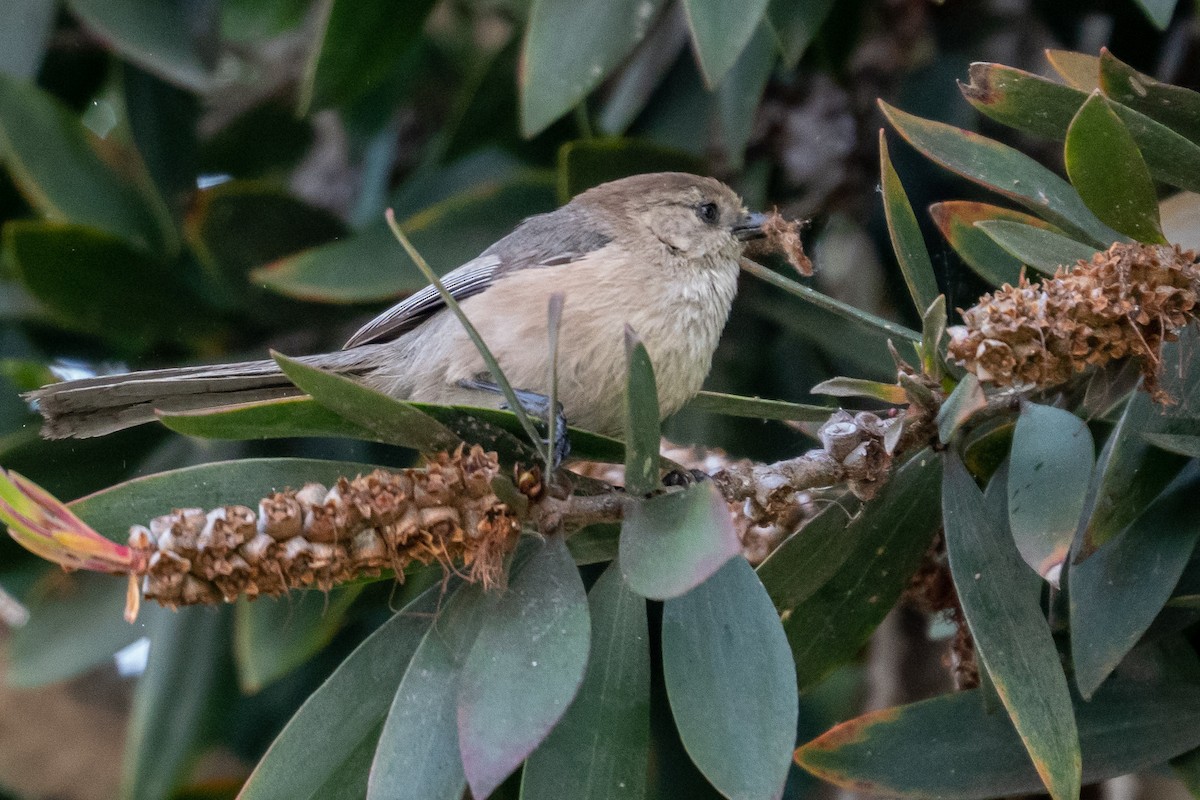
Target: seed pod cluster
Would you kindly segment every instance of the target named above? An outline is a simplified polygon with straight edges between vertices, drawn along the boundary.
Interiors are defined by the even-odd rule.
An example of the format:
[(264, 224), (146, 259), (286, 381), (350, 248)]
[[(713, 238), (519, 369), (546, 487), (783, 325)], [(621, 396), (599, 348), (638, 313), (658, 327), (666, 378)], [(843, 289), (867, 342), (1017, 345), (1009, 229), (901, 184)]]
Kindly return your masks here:
[(1196, 254), (1176, 246), (1118, 243), (1087, 261), (1080, 261), (1069, 273), (1061, 267), (1053, 277), (1034, 285), (1022, 278), (1016, 286), (1007, 285), (982, 298), (977, 305), (963, 312), (963, 325), (950, 328), (949, 354), (983, 381), (1020, 390), (1050, 387), (1067, 382), (1074, 373), (1127, 356), (1137, 359), (1145, 378), (1144, 386), (1161, 402), (1170, 400), (1157, 387), (1162, 343), (1176, 339), (1178, 330), (1195, 318), (1195, 308), (1200, 290), (1200, 268)]
[(355, 578), (376, 576), (389, 567), (400, 577), (408, 564), (438, 562), (453, 570), (461, 564), (468, 580), (490, 586), (501, 581), (504, 559), (519, 535), (520, 521), (494, 493), (491, 484), (498, 471), (496, 456), (475, 445), (468, 452), (443, 453), (422, 469), (376, 472), (351, 479), (341, 478), (332, 489), (313, 483), (261, 499), (257, 510), (242, 506), (225, 506), (211, 510), (179, 509), (131, 529), (129, 539), (143, 596), (169, 607), (230, 602), (239, 597), (276, 596), (294, 588), (315, 587), (324, 590)]

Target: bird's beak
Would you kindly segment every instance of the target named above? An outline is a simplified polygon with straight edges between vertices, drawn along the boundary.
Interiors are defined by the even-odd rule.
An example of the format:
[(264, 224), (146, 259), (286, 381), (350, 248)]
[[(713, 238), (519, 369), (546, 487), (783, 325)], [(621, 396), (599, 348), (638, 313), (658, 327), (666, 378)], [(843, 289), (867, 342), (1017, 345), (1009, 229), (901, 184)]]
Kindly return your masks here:
[(763, 228), (767, 221), (767, 215), (756, 212), (752, 212), (745, 215), (732, 229), (733, 236), (742, 241), (746, 241), (762, 238), (767, 235)]

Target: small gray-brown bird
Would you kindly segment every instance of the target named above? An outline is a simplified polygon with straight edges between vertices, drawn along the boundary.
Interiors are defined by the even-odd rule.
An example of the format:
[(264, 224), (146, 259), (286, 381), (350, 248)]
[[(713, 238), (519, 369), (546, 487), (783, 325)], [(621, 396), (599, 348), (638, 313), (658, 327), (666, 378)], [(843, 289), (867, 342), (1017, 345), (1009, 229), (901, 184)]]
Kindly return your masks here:
[[(656, 173), (616, 180), (583, 192), (558, 210), (528, 219), (473, 260), (444, 275), (443, 283), (481, 334), (512, 385), (532, 396), (548, 393), (547, 303), (553, 292), (565, 294), (558, 365), (559, 397), (565, 417), (577, 427), (614, 435), (622, 430), (626, 363), (624, 332), (627, 323), (642, 337), (655, 369), (662, 417), (679, 409), (700, 390), (733, 301), (744, 241), (761, 236), (764, 216), (747, 212), (737, 194), (715, 179), (680, 173)], [(461, 325), (431, 285), (406, 298), (356, 332), (341, 351), (301, 358), (307, 364), (354, 377), (369, 386), (399, 398), (437, 403), (496, 406), (503, 401), (490, 385), (486, 366)], [(27, 395), (46, 419), (42, 434), (52, 438), (97, 436), (155, 419), (155, 411), (176, 412), (300, 394), (272, 360), (156, 370), (75, 380), (43, 387)]]

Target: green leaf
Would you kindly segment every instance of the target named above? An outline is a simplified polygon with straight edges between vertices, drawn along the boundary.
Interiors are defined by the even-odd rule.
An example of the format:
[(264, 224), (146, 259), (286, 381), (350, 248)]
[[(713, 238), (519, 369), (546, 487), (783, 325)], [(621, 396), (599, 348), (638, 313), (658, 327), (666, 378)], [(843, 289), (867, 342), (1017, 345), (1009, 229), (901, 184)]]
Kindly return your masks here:
[(298, 118), (290, 102), (275, 100), (253, 108), (239, 115), (201, 143), (198, 155), (200, 170), (204, 173), (229, 175), (236, 179), (263, 179), (280, 183), (311, 149), (316, 138), (312, 121), (306, 118)]
[(172, 83), (195, 92), (201, 92), (210, 88), (213, 76), (206, 61), (207, 54), (201, 52), (201, 41), (207, 27), (216, 22), (208, 9), (177, 0), (162, 0), (155, 2), (140, 0), (67, 0), (71, 10), (93, 34), (134, 63)]
[(325, 787), (336, 786), (335, 778), (344, 782), (364, 778), (390, 705), (413, 654), (432, 625), (444, 591), (441, 585), (428, 589), (365, 639), (303, 704), (269, 748), (241, 790), (240, 800), (266, 800), (281, 797), (309, 800), (327, 797)]
[[(967, 100), (981, 112), (1002, 123), (1024, 131), (1064, 141), (1074, 115), (1098, 86), (1082, 91), (1018, 69), (995, 64), (972, 64), (970, 70), (971, 84), (959, 86)], [(1109, 102), (1110, 106), (1133, 138), (1152, 176), (1157, 180), (1193, 191), (1200, 191), (1200, 146), (1166, 126), (1135, 110), (1119, 103)], [(1093, 76), (1098, 76), (1099, 61), (1087, 56)]]
[(1071, 185), (1024, 154), (1012, 148), (963, 129), (913, 116), (880, 101), (880, 107), (893, 126), (910, 144), (927, 157), (944, 167), (1025, 206), (1054, 223), (1084, 235), (1098, 245), (1105, 246), (1120, 238), (1119, 234), (1100, 221), (1085, 204)]
[(559, 148), (557, 160), (557, 185), (559, 202), (565, 203), (577, 194), (606, 182), (641, 173), (661, 171), (675, 171), (702, 174), (706, 172), (704, 162), (691, 154), (643, 140), (627, 138), (601, 138), (568, 141)]
[(0, 157), (16, 185), (34, 208), (50, 220), (91, 226), (154, 250), (170, 250), (177, 246), (164, 211), (155, 209), (153, 202), (142, 195), (131, 180), (117, 174), (97, 154), (98, 142), (83, 126), (73, 113), (56, 100), (30, 84), (0, 75)]
[(228, 658), (227, 648), (230, 614), (226, 609), (196, 606), (182, 609), (172, 614), (157, 615), (150, 633), (150, 653), (148, 663), (135, 691), (122, 771), (121, 799), (126, 800), (158, 800), (172, 795), (182, 782), (203, 740), (205, 724), (211, 701)]
[(94, 228), (59, 223), (19, 220), (4, 225), (3, 242), (4, 259), (15, 269), (22, 283), (66, 328), (97, 335), (134, 350), (144, 350), (156, 343), (185, 341), (212, 330), (209, 312), (179, 278), (177, 270), (114, 235)]
[(649, 749), (650, 660), (645, 601), (626, 588), (615, 563), (606, 570), (588, 594), (593, 637), (585, 677), (572, 704), (547, 738), (527, 760), (522, 777), (521, 800), (558, 800), (564, 798), (591, 800), (645, 797)]
[[(338, 303), (381, 301), (422, 288), (429, 283), (406, 257), (382, 219), (346, 239), (302, 252), (252, 272), (251, 279), (287, 296), (304, 300)], [(485, 179), (458, 194), (430, 205), (402, 220), (401, 227), (441, 275), (475, 257), (527, 217), (552, 210), (555, 204), (553, 176), (548, 173), (524, 173), (508, 180)]]
[(1140, 73), (1111, 54), (1106, 48), (1102, 48), (1099, 63), (1100, 84), (1106, 96), (1143, 114), (1167, 126), (1196, 144), (1200, 144), (1200, 93), (1190, 89), (1160, 82), (1150, 76)]
[(403, 798), (414, 800), (460, 800), (466, 787), (456, 721), (460, 684), (465, 662), (487, 615), (499, 599), (498, 595), (487, 592), (477, 585), (463, 585), (440, 605), (435, 625), (426, 632), (404, 673), (382, 731), (371, 768), (367, 796), (368, 800)]
[(664, 0), (604, 0), (600, 2), (578, 3), (567, 0), (534, 0), (530, 6), (522, 54), (523, 69), (519, 73), (521, 96), (521, 127), (525, 136), (532, 138), (580, 103), (618, 66), (624, 61), (643, 38), (658, 16)]
[[(939, 498), (942, 463), (926, 449), (910, 459), (853, 520), (841, 508), (827, 510), (815, 519), (823, 521), (808, 536), (807, 526), (793, 536), (759, 567), (762, 580), (779, 611), (796, 663), (797, 681), (801, 692), (812, 688), (835, 668), (853, 659), (900, 597), (941, 525)], [(820, 536), (823, 531), (831, 531), (828, 538)], [(837, 530), (839, 517), (844, 530)]]
[[(802, 767), (826, 781), (856, 791), (894, 797), (951, 800), (973, 800), (1041, 793), (1041, 781), (1009, 720), (1004, 715), (986, 713), (980, 690), (951, 693), (918, 703), (874, 712), (844, 723), (798, 749), (795, 758)], [(1088, 784), (1143, 770), (1200, 744), (1200, 689), (1188, 683), (1137, 683), (1125, 679), (1103, 688), (1091, 702), (1074, 703), (1084, 767), (1083, 780)]]
[(394, 3), (387, 0), (330, 0), (321, 10), (317, 40), (300, 87), (301, 111), (330, 106), (347, 107), (389, 77), (398, 61), (419, 38), (430, 10), (434, 4), (433, 0), (412, 0), (402, 3)]
[(361, 584), (333, 589), (329, 594), (309, 591), (297, 591), (280, 598), (261, 598), (252, 603), (242, 598), (236, 607), (234, 634), (235, 656), (240, 687), (245, 694), (254, 694), (306, 662), (329, 643), (340, 628), (351, 605), (361, 592)]
[(775, 37), (764, 18), (716, 91), (717, 99), (717, 119), (721, 134), (721, 142), (730, 165), (739, 168), (743, 165), (746, 147), (752, 134), (759, 105), (777, 58)]
[(576, 564), (580, 566), (598, 563), (603, 563), (615, 560), (617, 556), (620, 531), (620, 526), (616, 524), (597, 524), (587, 526), (569, 536), (567, 542)]
[(1158, 30), (1165, 31), (1171, 20), (1179, 0), (1136, 0), (1137, 4), (1143, 11), (1146, 16)]
[(167, 428), (185, 435), (203, 438), (241, 440), (253, 440), (292, 437), (343, 437), (377, 442), (381, 438), (373, 431), (339, 416), (309, 397), (291, 397), (274, 399), (217, 408), (175, 413), (159, 413), (158, 418)]
[(1068, 684), (1048, 624), (1041, 610), (1039, 593), (1021, 590), (1033, 580), (1003, 524), (988, 508), (981, 493), (959, 458), (951, 453), (947, 460), (943, 485), (943, 513), (947, 551), (954, 583), (979, 656), (1047, 789), (1055, 800), (1070, 800), (1079, 796), (1081, 770), (1080, 747)]
[(588, 660), (590, 628), (587, 596), (581, 579), (562, 536), (552, 536), (533, 546), (533, 553), (512, 571), (508, 588), (485, 615), (478, 635), (463, 665), (458, 700), (458, 733), (464, 771), (474, 797), (488, 797), (548, 735), (573, 700), (583, 680)]
[(863, 397), (875, 399), (894, 405), (906, 405), (908, 400), (904, 391), (899, 385), (861, 379), (844, 377), (837, 377), (820, 382), (809, 390), (814, 394), (820, 394), (838, 397)]
[(111, 659), (115, 653), (145, 635), (146, 629), (158, 616), (169, 613), (155, 605), (146, 604), (134, 626), (123, 619), (127, 590), (126, 582), (107, 574), (84, 572), (68, 574), (54, 569), (44, 575), (22, 600), (30, 614), (27, 624), (10, 630), (6, 679), (12, 686), (25, 688), (41, 686), (72, 678)]
[(275, 359), (289, 379), (318, 402), (337, 414), (373, 432), (382, 440), (391, 444), (413, 448), (427, 454), (452, 450), (462, 442), (452, 431), (411, 405), (369, 388), (351, 379), (303, 364), (303, 359), (298, 360), (275, 354)]
[(682, 0), (697, 57), (706, 84), (711, 88), (719, 86), (753, 36), (766, 11), (768, 0), (752, 0), (739, 4), (715, 3), (704, 0)]
[(1016, 285), (1024, 265), (1020, 260), (998, 245), (995, 240), (975, 224), (982, 220), (1005, 220), (1043, 228), (1051, 227), (1047, 223), (1033, 216), (988, 204), (970, 201), (948, 201), (931, 205), (929, 210), (932, 218), (947, 241), (963, 261), (993, 286)]
[(1049, 406), (1030, 403), (1023, 405), (1013, 437), (1007, 486), (1009, 527), (1022, 559), (1041, 576), (1057, 586), (1061, 569), (1079, 525), (1093, 469), (1095, 454), (1091, 433), (1084, 421), (1067, 411)]
[(735, 557), (702, 584), (664, 604), (662, 624), (663, 673), (669, 700), (683, 746), (707, 780), (726, 797), (769, 800), (781, 796), (796, 736), (798, 710), (794, 666), (786, 639), (773, 605), (752, 567), (744, 558)]
[(1045, 51), (1047, 60), (1058, 75), (1071, 86), (1084, 92), (1089, 93), (1100, 87), (1100, 59), (1096, 56), (1070, 51), (1049, 49)]
[(945, 295), (938, 295), (935, 301), (922, 313), (922, 341), (921, 345), (922, 369), (925, 374), (940, 380), (944, 374), (941, 343), (945, 335), (948, 320)]
[(936, 419), (940, 441), (944, 444), (948, 444), (964, 423), (975, 413), (986, 408), (987, 400), (977, 378), (968, 372), (958, 384), (940, 407)]
[(1085, 202), (1099, 218), (1117, 230), (1139, 241), (1165, 243), (1161, 230), (1156, 195), (1149, 171), (1132, 136), (1098, 90), (1079, 108), (1067, 132), (1064, 155), (1066, 169), (1071, 181)]
[(1168, 452), (1186, 456), (1190, 458), (1200, 458), (1200, 436), (1179, 434), (1158, 434), (1148, 433), (1143, 436), (1149, 443), (1158, 448)]
[(1078, 241), (1046, 228), (1008, 220), (985, 220), (975, 223), (975, 227), (982, 231), (1000, 247), (1023, 263), (1046, 275), (1053, 275), (1059, 266), (1072, 267), (1080, 260), (1089, 261), (1096, 251), (1095, 247)]
[(777, 400), (754, 398), (708, 391), (701, 391), (685, 406), (689, 410), (736, 417), (753, 418), (767, 420), (819, 422), (826, 420), (833, 411), (830, 407), (795, 403)]
[(893, 248), (911, 298), (919, 314), (929, 307), (939, 295), (935, 274), (917, 220), (899, 177), (892, 164), (888, 150), (885, 133), (881, 128), (879, 139), (883, 204), (889, 233)]
[(654, 371), (648, 352), (633, 330), (627, 326), (625, 331), (628, 377), (627, 393), (625, 482), (627, 491), (635, 497), (647, 495), (659, 486), (660, 415)]
[(682, 595), (709, 578), (728, 560), (740, 552), (741, 546), (731, 522), (728, 507), (718, 491), (708, 481), (648, 498), (633, 498), (626, 509), (619, 545), (619, 561), (624, 579), (635, 592), (650, 599), (665, 599)]
[(0, 74), (6, 74), (14, 78), (31, 79), (35, 77), (42, 62), (54, 25), (57, 3), (53, 0), (17, 0), (0, 33)]
[(853, 323), (855, 327), (873, 337), (881, 335), (897, 339), (906, 339), (915, 343), (921, 341), (921, 335), (917, 332), (842, 302), (801, 284), (784, 277), (773, 271), (748, 259), (743, 258), (741, 262), (742, 270), (770, 284)]
[(1071, 568), (1069, 580), (1072, 660), (1077, 688), (1085, 700), (1090, 697), (1143, 635), (1170, 597), (1200, 537), (1200, 518), (1195, 513), (1195, 500), (1200, 483), (1194, 476), (1189, 480), (1178, 482), (1147, 507), (1133, 523), (1084, 562)]
[(247, 459), (198, 465), (132, 479), (69, 503), (69, 508), (95, 530), (114, 541), (125, 542), (131, 524), (148, 524), (150, 519), (168, 513), (173, 509), (195, 507), (207, 510), (226, 505), (257, 505), (260, 499), (288, 488), (299, 488), (308, 482), (319, 482), (329, 486), (342, 476), (351, 477), (373, 471), (376, 467), (370, 464), (293, 458)]
[(790, 0), (770, 0), (767, 12), (767, 18), (778, 41), (783, 57), (784, 66), (790, 71), (795, 68), (814, 39), (831, 11), (836, 0), (807, 0), (803, 2), (794, 2)]

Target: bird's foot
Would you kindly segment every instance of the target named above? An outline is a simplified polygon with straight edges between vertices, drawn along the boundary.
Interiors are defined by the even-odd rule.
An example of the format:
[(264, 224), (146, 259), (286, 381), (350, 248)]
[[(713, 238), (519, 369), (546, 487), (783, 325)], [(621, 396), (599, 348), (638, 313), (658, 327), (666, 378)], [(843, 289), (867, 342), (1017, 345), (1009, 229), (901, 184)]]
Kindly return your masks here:
[[(551, 449), (552, 467), (556, 470), (571, 452), (567, 421), (562, 404), (556, 402), (554, 412), (554, 442), (544, 438), (540, 442)], [(526, 390), (514, 389), (514, 393), (523, 410), (535, 419), (535, 426), (540, 425), (543, 431), (549, 430), (550, 410), (550, 398), (543, 394)], [(473, 379), (461, 381), (459, 385), (466, 388), (502, 394), (502, 389), (495, 383), (487, 380)], [(510, 408), (506, 402), (499, 406), (504, 409)]]
[(707, 473), (698, 469), (675, 469), (666, 473), (663, 477), (662, 482), (664, 486), (675, 487), (688, 487), (706, 481), (711, 480), (711, 476)]

